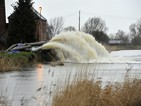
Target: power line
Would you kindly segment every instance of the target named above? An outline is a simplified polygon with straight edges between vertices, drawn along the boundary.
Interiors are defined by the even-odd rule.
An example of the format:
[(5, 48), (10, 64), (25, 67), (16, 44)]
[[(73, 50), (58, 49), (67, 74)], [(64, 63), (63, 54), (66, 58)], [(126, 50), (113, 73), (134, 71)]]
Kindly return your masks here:
[(66, 18), (78, 15), (78, 12), (75, 12), (67, 15), (61, 16), (65, 18)]
[[(141, 16), (139, 17), (123, 16), (113, 15), (104, 14), (94, 13), (83, 11), (81, 11), (81, 16), (85, 16), (94, 17), (102, 17), (112, 19), (119, 20), (123, 19), (121, 20), (134, 20), (140, 18)], [(61, 16), (65, 18), (70, 18), (74, 16), (78, 16), (78, 11), (64, 16)]]
[(134, 20), (140, 17), (134, 17), (124, 16), (110, 15), (102, 14), (96, 13), (92, 13), (84, 11), (80, 12), (84, 15), (92, 16), (99, 17), (103, 17), (112, 19), (116, 19), (117, 21), (117, 19), (122, 20), (120, 19), (129, 20)]

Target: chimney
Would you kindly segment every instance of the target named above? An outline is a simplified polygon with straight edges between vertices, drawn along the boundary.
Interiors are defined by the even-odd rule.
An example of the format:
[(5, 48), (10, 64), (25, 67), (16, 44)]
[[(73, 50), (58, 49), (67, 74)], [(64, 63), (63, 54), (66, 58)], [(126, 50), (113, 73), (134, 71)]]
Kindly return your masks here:
[(5, 0), (0, 0), (0, 32), (1, 34), (4, 30), (5, 32), (6, 26), (6, 20), (5, 7)]

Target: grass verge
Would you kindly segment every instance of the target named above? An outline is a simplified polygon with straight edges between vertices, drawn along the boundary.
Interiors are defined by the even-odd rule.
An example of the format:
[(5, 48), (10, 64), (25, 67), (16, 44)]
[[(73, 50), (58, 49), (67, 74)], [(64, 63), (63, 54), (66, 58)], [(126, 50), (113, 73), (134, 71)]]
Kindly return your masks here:
[(13, 71), (19, 70), (25, 66), (33, 64), (37, 59), (37, 57), (35, 53), (31, 52), (26, 52), (12, 53), (13, 54), (3, 52), (1, 53), (0, 54), (0, 72)]

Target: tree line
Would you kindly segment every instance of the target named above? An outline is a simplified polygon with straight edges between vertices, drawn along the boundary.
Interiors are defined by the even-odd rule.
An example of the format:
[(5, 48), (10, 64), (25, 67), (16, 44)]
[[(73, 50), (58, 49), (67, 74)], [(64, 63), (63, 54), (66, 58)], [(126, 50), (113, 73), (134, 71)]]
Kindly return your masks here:
[[(94, 17), (93, 18), (89, 18), (86, 22), (81, 29), (81, 31), (86, 32), (84, 33), (88, 33), (95, 37), (96, 40), (102, 43), (108, 43), (109, 38), (106, 33), (107, 28), (104, 21), (100, 18)], [(66, 31), (76, 31), (75, 27), (71, 26), (69, 26), (65, 28), (63, 28), (64, 22), (63, 18), (61, 17), (56, 17), (52, 19), (51, 18), (49, 25), (49, 31), (48, 31), (49, 33), (52, 37), (58, 34), (63, 31), (65, 32)], [(61, 25), (58, 25), (59, 24)]]
[[(81, 31), (84, 31), (82, 32), (88, 33), (95, 37), (96, 40), (102, 43), (108, 43), (109, 39), (118, 39), (122, 40), (123, 43), (128, 44), (130, 43), (132, 45), (141, 45), (141, 19), (137, 20), (138, 21), (134, 23), (129, 26), (130, 31), (129, 33), (125, 33), (124, 31), (120, 29), (113, 35), (107, 35), (106, 32), (108, 29), (106, 26), (105, 21), (98, 17), (91, 17), (93, 18), (89, 18), (84, 24), (81, 29)], [(60, 32), (65, 31), (76, 31), (75, 27), (71, 26), (69, 26), (65, 28), (63, 28), (63, 26), (64, 22), (62, 17), (56, 17), (50, 20), (50, 30), (51, 30), (49, 34), (51, 34), (51, 36), (53, 36), (60, 33)], [(58, 29), (55, 27), (59, 26), (58, 23), (61, 22), (61, 27), (58, 27)], [(53, 21), (54, 20), (56, 21)]]

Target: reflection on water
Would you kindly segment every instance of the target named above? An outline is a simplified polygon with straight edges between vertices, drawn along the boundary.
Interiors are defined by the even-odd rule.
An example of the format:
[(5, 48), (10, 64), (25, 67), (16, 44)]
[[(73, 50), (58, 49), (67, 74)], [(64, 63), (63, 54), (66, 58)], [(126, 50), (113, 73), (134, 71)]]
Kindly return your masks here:
[(37, 79), (40, 81), (44, 80), (43, 79), (43, 65), (42, 64), (38, 64), (37, 67)]
[(64, 66), (55, 66), (53, 67), (47, 64), (38, 64), (37, 67), (33, 68), (29, 67), (27, 70), (27, 68), (20, 72), (16, 71), (15, 72), (1, 73), (0, 76), (0, 92), (3, 92), (4, 97), (6, 95), (9, 102), (10, 104), (11, 102), (11, 106), (21, 106), (21, 99), (24, 104), (28, 104), (28, 106), (42, 106), (44, 99), (48, 105), (48, 101), (51, 101), (53, 93), (57, 88), (58, 87), (62, 87), (63, 85), (72, 81), (83, 73), (87, 74), (87, 76), (91, 79), (97, 79), (97, 78), (101, 79), (103, 83), (106, 83), (107, 81), (114, 82), (118, 81), (122, 82), (124, 79), (125, 73), (129, 73), (130, 77), (140, 77), (141, 71), (141, 62), (139, 63), (127, 63), (121, 62), (123, 63), (87, 63), (83, 64), (75, 63), (65, 63)]

